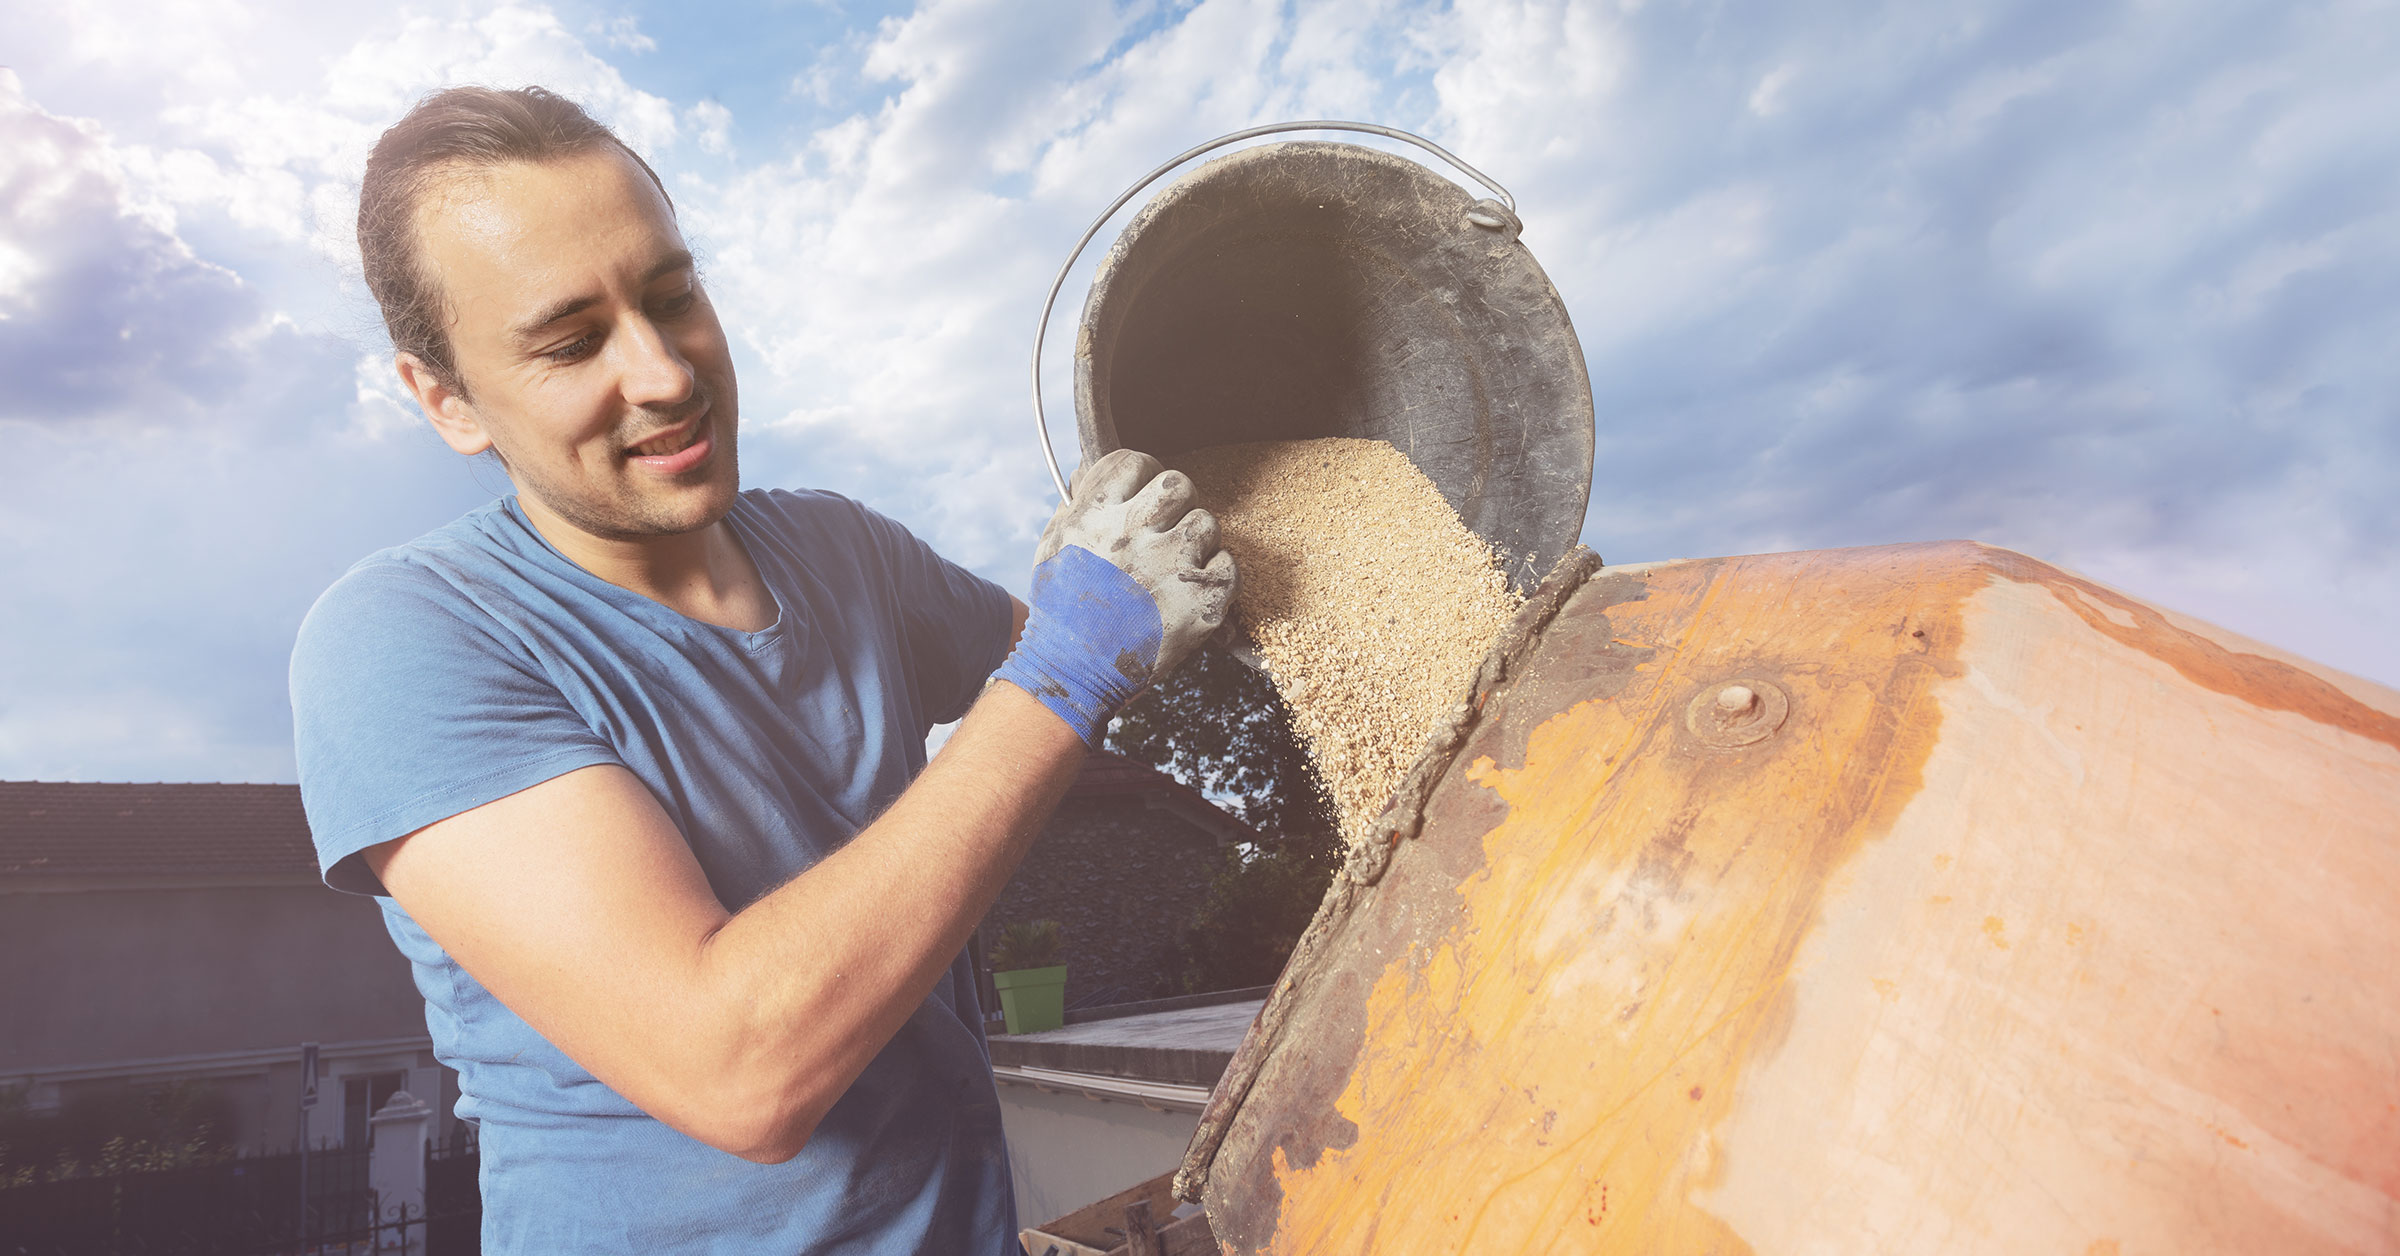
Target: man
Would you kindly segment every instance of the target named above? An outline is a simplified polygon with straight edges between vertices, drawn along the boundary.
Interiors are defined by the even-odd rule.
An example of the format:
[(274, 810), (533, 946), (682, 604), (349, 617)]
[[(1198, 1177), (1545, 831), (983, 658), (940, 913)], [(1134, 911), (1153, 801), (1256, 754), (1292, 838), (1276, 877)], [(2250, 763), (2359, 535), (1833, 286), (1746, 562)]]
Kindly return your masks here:
[[(516, 493), (353, 568), (316, 603), (294, 649), (292, 685), (303, 796), (329, 885), (376, 896), (425, 996), (436, 1052), (460, 1073), (459, 1115), (480, 1122), (486, 1251), (1001, 1253), (1015, 1230), (1005, 1152), (965, 942), (1115, 709), (1222, 622), (1235, 574), (1187, 480), (1126, 452), (1085, 467), (1039, 548), (1031, 608), (945, 561), (892, 522), (830, 493), (738, 490), (736, 384), (727, 343), (655, 174), (573, 104), (542, 91), (459, 89), (432, 96), (382, 137), (362, 182), (359, 241), (404, 382), (452, 450), (497, 455)], [(966, 718), (930, 768), (922, 738), (963, 711)]]

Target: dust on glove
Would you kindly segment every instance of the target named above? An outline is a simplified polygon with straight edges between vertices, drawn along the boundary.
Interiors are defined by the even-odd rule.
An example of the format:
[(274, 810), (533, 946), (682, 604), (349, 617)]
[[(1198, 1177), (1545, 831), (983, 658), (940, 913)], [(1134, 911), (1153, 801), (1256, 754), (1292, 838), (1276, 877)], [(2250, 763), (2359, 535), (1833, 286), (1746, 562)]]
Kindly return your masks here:
[(1037, 551), (1028, 621), (1016, 649), (994, 676), (1019, 686), (1095, 745), (1115, 712), (1154, 680), (1168, 673), (1223, 624), (1238, 587), (1234, 560), (1220, 548), (1216, 520), (1196, 506), (1191, 480), (1143, 454), (1120, 449), (1077, 471), (1069, 495), (1046, 529)]

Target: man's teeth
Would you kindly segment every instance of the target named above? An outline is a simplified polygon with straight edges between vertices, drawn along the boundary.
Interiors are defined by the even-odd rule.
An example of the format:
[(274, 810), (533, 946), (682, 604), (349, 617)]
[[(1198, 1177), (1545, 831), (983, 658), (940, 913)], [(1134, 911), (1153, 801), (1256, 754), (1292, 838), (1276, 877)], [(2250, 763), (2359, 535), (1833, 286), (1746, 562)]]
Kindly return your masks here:
[(688, 447), (700, 437), (700, 427), (696, 424), (684, 432), (660, 437), (631, 447), (629, 451), (634, 457), (651, 457), (669, 455)]

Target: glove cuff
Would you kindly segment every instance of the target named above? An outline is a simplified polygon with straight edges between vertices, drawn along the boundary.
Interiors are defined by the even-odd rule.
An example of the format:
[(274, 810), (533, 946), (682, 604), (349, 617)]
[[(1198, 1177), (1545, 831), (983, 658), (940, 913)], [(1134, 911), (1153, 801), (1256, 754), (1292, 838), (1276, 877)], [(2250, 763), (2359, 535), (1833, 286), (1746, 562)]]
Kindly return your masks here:
[(1027, 624), (1015, 650), (993, 676), (1016, 685), (1065, 721), (1089, 745), (1097, 745), (1114, 713), (1150, 683), (1164, 632), (1153, 595), (1123, 571), (1084, 547), (1069, 545), (1036, 568)]

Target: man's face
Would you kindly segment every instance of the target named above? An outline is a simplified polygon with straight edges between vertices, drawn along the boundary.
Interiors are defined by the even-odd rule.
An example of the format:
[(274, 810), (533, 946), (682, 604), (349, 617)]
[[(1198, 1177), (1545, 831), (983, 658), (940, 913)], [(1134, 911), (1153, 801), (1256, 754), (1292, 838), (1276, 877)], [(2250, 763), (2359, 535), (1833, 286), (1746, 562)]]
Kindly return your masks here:
[(530, 510), (543, 509), (588, 534), (611, 540), (636, 540), (705, 528), (723, 515), (736, 491), (736, 390), (728, 344), (665, 199), (630, 158), (610, 148), (541, 164), (513, 163), (459, 173), (434, 185), (418, 208), (421, 253), (453, 317), (449, 334), (463, 392), (425, 391), (423, 371), (410, 378), (447, 443), (464, 454), (496, 448)]

